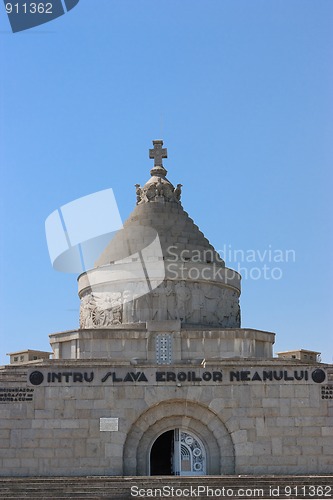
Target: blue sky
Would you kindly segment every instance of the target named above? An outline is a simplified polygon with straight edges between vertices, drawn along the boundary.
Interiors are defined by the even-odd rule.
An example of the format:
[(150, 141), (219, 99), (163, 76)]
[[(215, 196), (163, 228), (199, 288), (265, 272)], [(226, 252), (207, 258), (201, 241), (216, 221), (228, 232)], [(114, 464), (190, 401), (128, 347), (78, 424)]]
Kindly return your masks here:
[[(327, 0), (81, 0), (73, 10), (48, 24), (12, 35), (4, 8), (0, 7), (0, 106), (1, 230), (0, 255), (1, 276), (0, 287), (0, 365), (9, 361), (5, 353), (26, 348), (49, 350), (48, 334), (78, 327), (77, 276), (53, 271), (49, 260), (43, 225), (48, 215), (65, 203), (112, 186), (124, 221), (135, 205), (135, 184), (147, 181), (152, 163), (147, 154), (152, 140), (162, 138), (169, 153), (165, 163), (171, 183), (183, 183), (183, 206), (217, 250), (268, 252), (294, 250), (295, 260), (277, 263), (268, 261), (235, 262), (226, 255), (227, 265), (236, 269), (239, 264), (249, 276), (242, 281), (242, 326), (276, 332), (275, 351), (300, 348), (319, 350), (324, 361), (332, 363), (332, 219), (333, 3)], [(271, 269), (264, 279), (263, 265)]]

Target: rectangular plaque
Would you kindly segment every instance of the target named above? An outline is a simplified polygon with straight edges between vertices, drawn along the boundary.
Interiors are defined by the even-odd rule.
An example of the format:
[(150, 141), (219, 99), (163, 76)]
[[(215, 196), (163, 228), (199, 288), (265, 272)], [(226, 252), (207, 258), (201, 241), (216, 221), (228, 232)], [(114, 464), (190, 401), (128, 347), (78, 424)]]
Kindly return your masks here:
[(111, 432), (118, 431), (118, 418), (100, 418), (100, 431), (109, 432)]
[(27, 402), (33, 401), (33, 397), (34, 389), (25, 387), (12, 387), (6, 388), (0, 387), (0, 404), (3, 403)]

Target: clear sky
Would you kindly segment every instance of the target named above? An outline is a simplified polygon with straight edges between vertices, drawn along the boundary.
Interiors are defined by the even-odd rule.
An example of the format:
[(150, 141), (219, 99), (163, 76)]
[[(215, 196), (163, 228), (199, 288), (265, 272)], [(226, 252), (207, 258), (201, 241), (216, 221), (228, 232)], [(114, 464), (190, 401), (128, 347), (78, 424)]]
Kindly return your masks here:
[[(83, 0), (67, 14), (42, 26), (13, 35), (4, 8), (0, 5), (1, 100), (0, 137), (1, 198), (0, 365), (9, 362), (6, 353), (27, 348), (49, 350), (48, 334), (78, 327), (78, 304), (76, 275), (55, 272), (50, 265), (43, 224), (48, 215), (65, 203), (112, 186), (124, 221), (135, 206), (135, 183), (145, 183), (152, 165), (147, 153), (153, 139), (163, 139), (169, 155), (165, 163), (171, 183), (183, 183), (183, 206), (217, 250), (221, 250), (229, 267), (240, 269), (243, 276), (241, 301), (242, 326), (276, 332), (275, 351), (302, 348), (320, 351), (324, 362), (332, 362), (332, 288), (333, 32), (333, 4), (331, 0)], [(268, 255), (277, 256), (284, 262), (277, 262)]]

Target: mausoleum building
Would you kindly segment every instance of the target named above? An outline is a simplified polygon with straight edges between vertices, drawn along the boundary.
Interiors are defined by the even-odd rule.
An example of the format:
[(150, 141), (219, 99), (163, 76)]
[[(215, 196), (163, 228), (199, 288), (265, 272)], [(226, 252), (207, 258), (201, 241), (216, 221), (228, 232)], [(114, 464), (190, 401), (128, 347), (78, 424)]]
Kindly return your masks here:
[(154, 161), (150, 179), (143, 186), (136, 184), (136, 208), (96, 260), (94, 267), (78, 276), (80, 307), (79, 329), (49, 335), (54, 358), (45, 355), (0, 368), (0, 470), (2, 475), (158, 475), (292, 474), (331, 473), (333, 468), (333, 366), (318, 362), (317, 352), (299, 350), (273, 358), (274, 333), (242, 327), (240, 306), (241, 276), (229, 268), (183, 208), (181, 200), (182, 184), (172, 185), (162, 161), (168, 155), (162, 141), (154, 141), (149, 155)]

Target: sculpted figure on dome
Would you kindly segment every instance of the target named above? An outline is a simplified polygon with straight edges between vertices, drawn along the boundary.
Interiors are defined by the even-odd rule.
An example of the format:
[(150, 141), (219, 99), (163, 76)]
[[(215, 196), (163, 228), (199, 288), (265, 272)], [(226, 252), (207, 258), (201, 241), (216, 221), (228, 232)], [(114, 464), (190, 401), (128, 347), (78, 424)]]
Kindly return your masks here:
[(174, 289), (174, 285), (172, 281), (171, 280), (167, 280), (165, 286), (166, 295), (167, 299), (167, 319), (175, 319), (176, 315), (176, 297)]
[(152, 311), (152, 298), (150, 293), (146, 281), (142, 282), (138, 282), (135, 286), (135, 290), (133, 294), (132, 313), (134, 322), (144, 322), (151, 319)]
[(170, 184), (166, 184), (164, 185), (164, 189), (163, 191), (164, 197), (166, 201), (172, 201), (174, 199), (173, 188)]
[(174, 194), (175, 200), (180, 201), (181, 196), (181, 192), (182, 184), (177, 184), (177, 186), (174, 190)]
[(229, 320), (229, 326), (232, 327), (239, 327), (240, 325), (240, 311), (239, 300), (236, 292), (232, 292), (230, 296), (229, 311), (230, 309)]
[(221, 289), (214, 285), (209, 285), (204, 287), (205, 306), (204, 310), (205, 316), (205, 320), (204, 322), (211, 325), (217, 322), (216, 317), (216, 312), (220, 298)]
[[(175, 307), (174, 294), (173, 289), (172, 282), (168, 281), (169, 282), (164, 282), (157, 287), (153, 289), (151, 293), (152, 309), (152, 314), (151, 319), (161, 320), (170, 319), (174, 319), (175, 311)], [(171, 307), (171, 300), (173, 304)]]
[(143, 201), (149, 202), (150, 201), (154, 199), (156, 195), (156, 191), (154, 183), (153, 185), (152, 183), (149, 187), (145, 188), (143, 188)]
[(239, 305), (237, 296), (236, 292), (233, 292), (228, 289), (225, 293), (225, 298), (223, 310), (224, 312), (224, 317), (220, 324), (227, 328), (233, 328), (239, 326), (240, 314)]
[(216, 318), (217, 322), (220, 326), (226, 326), (228, 322), (228, 318), (226, 315), (226, 297), (227, 291), (223, 289), (221, 290), (220, 291), (220, 296), (218, 299), (216, 308), (214, 314)]
[(156, 185), (156, 196), (163, 196), (164, 194), (164, 188), (163, 184), (161, 180), (161, 178), (158, 178)]
[(166, 319), (167, 309), (167, 298), (164, 287), (165, 286), (161, 285), (156, 288), (153, 289), (151, 293), (152, 299), (152, 319), (155, 320), (161, 320)]
[(202, 287), (199, 283), (195, 283), (192, 288), (191, 303), (190, 311), (191, 309), (190, 318), (191, 322), (195, 324), (199, 324), (203, 322), (204, 311), (205, 305), (205, 296)]
[(91, 295), (86, 295), (81, 299), (80, 310), (80, 328), (94, 328), (94, 324), (92, 318), (92, 313), (96, 307), (96, 303)]
[(121, 309), (119, 308), (112, 311), (112, 315), (111, 324), (116, 325), (118, 325), (122, 323), (122, 318)]
[(112, 292), (108, 297), (108, 301), (110, 306), (108, 309), (108, 317), (107, 324), (115, 325), (120, 324), (121, 324), (122, 320), (121, 307), (121, 293), (119, 292)]
[(183, 323), (187, 319), (189, 312), (189, 303), (191, 296), (191, 291), (183, 280), (175, 285), (176, 301), (176, 311), (177, 319), (180, 319)]
[[(152, 303), (152, 319), (162, 320), (167, 319), (168, 311), (168, 291), (167, 287), (163, 281), (158, 287), (154, 288), (151, 293)], [(152, 286), (155, 283), (151, 282)]]
[[(163, 201), (163, 197), (165, 201), (175, 201), (180, 202), (182, 184), (177, 184), (176, 188), (167, 180), (166, 176), (167, 172), (162, 165), (162, 158), (159, 152), (151, 150), (153, 155), (152, 158), (161, 163), (154, 163), (154, 167), (150, 172), (152, 176), (150, 180), (142, 187), (138, 184), (135, 184), (136, 192), (136, 205), (153, 201)], [(158, 157), (155, 156), (158, 152)]]
[(85, 296), (81, 298), (80, 307), (79, 320), (80, 328), (84, 328), (85, 326), (87, 311), (88, 296)]
[(122, 315), (123, 323), (130, 323), (134, 322), (134, 318), (135, 312), (133, 291), (132, 289), (128, 289), (123, 292), (122, 296), (123, 308)]
[(141, 184), (135, 184), (136, 190), (136, 202), (137, 206), (141, 201), (142, 203), (142, 195), (143, 195), (141, 186), (139, 185)]

